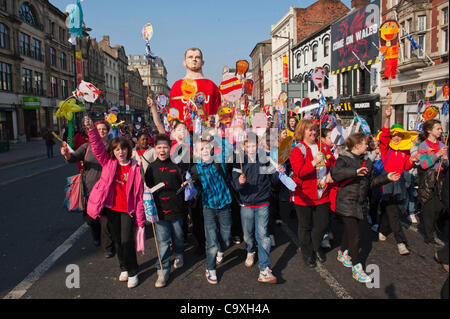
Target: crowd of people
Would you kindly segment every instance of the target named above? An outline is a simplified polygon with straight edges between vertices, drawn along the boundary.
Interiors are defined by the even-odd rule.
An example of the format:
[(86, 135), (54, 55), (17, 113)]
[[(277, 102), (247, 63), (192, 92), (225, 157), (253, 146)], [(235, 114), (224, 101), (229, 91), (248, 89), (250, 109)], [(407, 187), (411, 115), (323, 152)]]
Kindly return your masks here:
[[(153, 194), (159, 220), (155, 222), (156, 238), (161, 260), (156, 263), (158, 277), (154, 287), (165, 287), (170, 274), (170, 258), (173, 253), (175, 269), (183, 267), (185, 240), (190, 222), (197, 245), (197, 253), (206, 255), (205, 277), (210, 284), (218, 284), (216, 266), (222, 262), (227, 248), (243, 239), (248, 253), (243, 265), (251, 268), (257, 259), (260, 272), (258, 282), (276, 283), (277, 279), (271, 269), (270, 251), (275, 239), (274, 225), (281, 222), (280, 203), (284, 200), (295, 211), (298, 222), (299, 253), (308, 267), (316, 267), (317, 262), (325, 263), (333, 234), (331, 218), (338, 218), (343, 225), (343, 233), (337, 258), (345, 267), (352, 268), (353, 278), (360, 282), (368, 282), (372, 279), (365, 273), (360, 256), (360, 224), (366, 217), (381, 242), (392, 232), (401, 255), (409, 254), (407, 238), (401, 223), (402, 207), (414, 204), (413, 213), (421, 212), (420, 217), (425, 242), (437, 248), (434, 233), (437, 225), (448, 217), (448, 147), (440, 141), (442, 133), (441, 123), (435, 119), (425, 122), (420, 137), (395, 125), (389, 128), (390, 112), (388, 108), (384, 125), (378, 136), (356, 132), (349, 135), (342, 146), (334, 145), (330, 138), (331, 130), (319, 129), (318, 123), (312, 119), (293, 120), (289, 128), (280, 130), (275, 138), (269, 128), (263, 132), (251, 128), (246, 131), (241, 145), (226, 138), (226, 134), (215, 122), (215, 117), (210, 117), (205, 131), (199, 136), (194, 136), (183, 122), (176, 120), (171, 121), (171, 132), (166, 132), (161, 124), (157, 125), (159, 132), (150, 144), (148, 133), (141, 133), (134, 139), (122, 136), (108, 140), (109, 124), (105, 121), (94, 122), (87, 116), (83, 124), (90, 140), (72, 153), (63, 146), (60, 152), (69, 163), (82, 163), (84, 189), (88, 204), (84, 216), (91, 228), (94, 241), (104, 249), (106, 259), (117, 254), (121, 271), (119, 281), (127, 281), (130, 289), (138, 284), (138, 269), (135, 241), (135, 227), (144, 228), (146, 224), (143, 202), (144, 183), (149, 189), (161, 183), (165, 186)], [(276, 166), (264, 156), (277, 160), (277, 144), (287, 137), (289, 129), (293, 131), (294, 139), (289, 160)], [(198, 192), (196, 197), (188, 200), (180, 189), (191, 183)], [(280, 181), (280, 173), (290, 176), (297, 186), (293, 192)], [(448, 266), (448, 248), (443, 248), (435, 257)], [(415, 181), (407, 185), (406, 173), (412, 174)], [(148, 102), (154, 114), (158, 113), (150, 98)], [(415, 188), (417, 196), (410, 196), (409, 187)]]
[[(139, 284), (135, 237), (135, 229), (142, 230), (147, 223), (143, 200), (144, 188), (154, 189), (153, 198), (159, 220), (154, 222), (159, 258), (156, 263), (157, 275), (156, 288), (166, 287), (171, 269), (171, 254), (174, 269), (183, 267), (185, 243), (189, 223), (197, 245), (197, 253), (205, 255), (205, 278), (209, 284), (218, 284), (216, 265), (222, 263), (232, 242), (238, 245), (243, 239), (246, 247), (245, 267), (251, 267), (257, 263), (259, 268), (258, 283), (277, 283), (277, 277), (272, 271), (270, 253), (275, 241), (275, 225), (282, 223), (280, 213), (283, 202), (298, 220), (299, 252), (308, 268), (326, 262), (330, 241), (335, 237), (332, 220), (337, 218), (344, 226), (337, 258), (345, 267), (351, 268), (353, 279), (366, 284), (372, 279), (365, 273), (360, 254), (360, 223), (367, 219), (372, 231), (377, 232), (379, 241), (384, 241), (392, 232), (400, 255), (410, 254), (407, 237), (401, 224), (401, 215), (406, 212), (412, 223), (419, 217), (425, 242), (436, 249), (435, 228), (448, 218), (448, 147), (442, 141), (442, 124), (436, 120), (425, 121), (422, 134), (405, 130), (399, 125), (390, 126), (391, 109), (386, 106), (385, 121), (379, 135), (350, 132), (343, 143), (334, 144), (331, 130), (321, 127), (320, 121), (292, 116), (286, 121), (287, 127), (273, 130), (269, 119), (266, 128), (245, 127), (244, 123), (228, 130), (221, 126), (212, 103), (207, 110), (208, 115), (204, 130), (193, 135), (192, 123), (174, 118), (167, 126), (162, 123), (153, 99), (147, 99), (158, 134), (151, 136), (144, 132), (134, 136), (120, 136), (108, 139), (109, 123), (105, 121), (94, 122), (86, 116), (83, 124), (89, 140), (72, 153), (63, 146), (60, 152), (69, 163), (80, 163), (87, 204), (84, 216), (91, 228), (94, 242), (104, 249), (107, 258), (117, 255), (121, 271), (119, 279), (132, 288)], [(185, 54), (186, 74), (195, 79), (201, 79), (202, 53), (197, 49), (189, 49)], [(288, 161), (279, 163), (278, 146), (290, 136), (293, 140)], [(448, 245), (435, 254), (436, 260), (448, 267)], [(192, 196), (186, 196), (188, 188)]]

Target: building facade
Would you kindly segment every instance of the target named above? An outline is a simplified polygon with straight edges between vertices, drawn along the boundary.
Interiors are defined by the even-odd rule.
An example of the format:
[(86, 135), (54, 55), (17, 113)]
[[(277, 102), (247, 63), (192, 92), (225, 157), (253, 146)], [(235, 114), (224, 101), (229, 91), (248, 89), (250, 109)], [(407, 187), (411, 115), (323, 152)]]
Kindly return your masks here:
[(23, 142), (40, 136), (45, 128), (57, 129), (57, 121), (54, 115), (59, 102), (65, 99), (75, 88), (74, 61), (73, 46), (67, 41), (69, 36), (65, 24), (66, 15), (47, 1), (25, 1), (7, 0), (0, 2), (0, 139), (7, 139), (13, 142)]
[(105, 97), (106, 103), (109, 107), (119, 107), (119, 68), (117, 59), (111, 55), (107, 52), (102, 50), (103, 55), (104, 67), (105, 73), (104, 71), (104, 76), (106, 91)]
[[(434, 81), (436, 88), (436, 95), (430, 99), (430, 103), (440, 109), (445, 99), (442, 92), (443, 85), (449, 82), (448, 16), (449, 2), (442, 0), (419, 0), (415, 1), (399, 0), (382, 0), (382, 20), (396, 19), (401, 26), (399, 31), (400, 49), (397, 78), (391, 81), (392, 96), (391, 103), (395, 116), (391, 116), (391, 121), (403, 125), (405, 129), (413, 129), (417, 118), (417, 105), (420, 100), (426, 100), (425, 95), (426, 88), (429, 83)], [(389, 81), (383, 81), (382, 86), (383, 106), (388, 106)], [(410, 34), (423, 50), (413, 50), (405, 32)], [(436, 117), (440, 119), (440, 114)]]
[(260, 105), (271, 104), (272, 101), (266, 101), (264, 97), (264, 79), (263, 66), (266, 61), (271, 58), (272, 46), (270, 38), (269, 40), (258, 42), (250, 54), (251, 62), (251, 70), (249, 70), (247, 74), (252, 74), (252, 79), (254, 83), (252, 97), (252, 101), (254, 105)]
[(170, 93), (170, 88), (168, 84), (167, 77), (167, 70), (162, 59), (158, 57), (155, 59), (148, 59), (143, 55), (131, 55), (127, 57), (129, 62), (128, 66), (128, 70), (137, 70), (139, 73), (142, 79), (144, 87), (146, 87), (149, 93), (155, 96), (159, 94), (164, 94), (169, 97)]
[(299, 42), (318, 30), (329, 24), (350, 10), (339, 0), (319, 0), (306, 8), (295, 8), (291, 6), (288, 12), (276, 24), (271, 26), (272, 48), (272, 93), (273, 99), (277, 99), (281, 92), (281, 86), (283, 78), (283, 56), (287, 56), (289, 61), (288, 70), (288, 82), (293, 78), (295, 61), (292, 55), (292, 48)]

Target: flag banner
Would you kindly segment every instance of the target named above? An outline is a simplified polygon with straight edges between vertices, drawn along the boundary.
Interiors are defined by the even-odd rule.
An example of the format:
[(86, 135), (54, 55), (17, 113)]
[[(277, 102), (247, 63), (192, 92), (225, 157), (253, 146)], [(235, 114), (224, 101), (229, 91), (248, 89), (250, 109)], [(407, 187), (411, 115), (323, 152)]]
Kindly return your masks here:
[(283, 56), (282, 60), (283, 64), (283, 78), (282, 83), (289, 83), (289, 57), (287, 56)]

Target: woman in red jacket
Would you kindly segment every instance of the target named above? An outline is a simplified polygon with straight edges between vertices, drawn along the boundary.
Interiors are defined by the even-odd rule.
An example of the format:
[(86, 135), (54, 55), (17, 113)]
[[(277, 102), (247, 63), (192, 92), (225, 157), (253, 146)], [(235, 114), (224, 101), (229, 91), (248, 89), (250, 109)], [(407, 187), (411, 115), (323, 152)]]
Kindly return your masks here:
[(328, 225), (329, 211), (329, 191), (326, 185), (331, 182), (330, 169), (332, 155), (324, 143), (319, 143), (318, 128), (316, 124), (310, 120), (301, 120), (297, 126), (295, 132), (295, 138), (298, 143), (291, 152), (290, 160), (293, 172), (293, 179), (296, 183), (297, 187), (293, 194), (295, 207), (298, 219), (298, 228), (300, 247), (305, 263), (312, 268), (316, 266), (316, 259), (321, 263), (325, 262), (326, 258), (324, 253), (321, 248), (321, 242)]
[[(386, 117), (384, 125), (381, 132), (378, 137), (380, 144), (380, 151), (384, 169), (388, 173), (394, 172), (400, 174), (413, 168), (416, 162), (419, 161), (419, 154), (411, 155), (410, 150), (413, 146), (413, 142), (418, 136), (417, 132), (406, 131), (399, 125), (394, 125), (389, 129), (391, 110), (389, 106), (386, 110)], [(386, 236), (392, 229), (397, 243), (399, 254), (404, 255), (409, 254), (406, 237), (401, 226), (398, 207), (406, 197), (406, 187), (403, 175), (399, 181), (390, 183), (383, 186), (383, 192), (381, 204), (381, 211), (379, 233), (379, 241), (386, 241)]]

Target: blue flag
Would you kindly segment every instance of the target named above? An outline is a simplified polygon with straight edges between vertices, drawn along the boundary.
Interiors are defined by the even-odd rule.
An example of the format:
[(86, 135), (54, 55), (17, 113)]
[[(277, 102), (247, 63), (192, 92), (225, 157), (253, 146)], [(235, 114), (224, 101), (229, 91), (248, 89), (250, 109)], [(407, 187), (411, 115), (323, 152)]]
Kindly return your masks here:
[(411, 47), (412, 51), (418, 50), (422, 50), (421, 46), (416, 42), (415, 41), (411, 35), (406, 31), (407, 30), (403, 28), (403, 29), (411, 43)]

